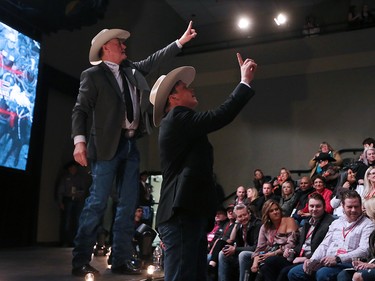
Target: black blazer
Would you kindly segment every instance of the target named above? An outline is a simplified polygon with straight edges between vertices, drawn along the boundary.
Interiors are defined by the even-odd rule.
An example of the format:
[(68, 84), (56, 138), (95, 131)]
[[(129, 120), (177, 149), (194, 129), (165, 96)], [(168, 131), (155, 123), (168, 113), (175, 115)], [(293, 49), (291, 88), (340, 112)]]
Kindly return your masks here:
[[(106, 64), (102, 62), (101, 64), (90, 68), (82, 72), (78, 97), (72, 113), (72, 137), (79, 135), (89, 136), (88, 141), (88, 158), (95, 160), (108, 160), (112, 159), (117, 150), (121, 134), (122, 124), (125, 114), (125, 104), (122, 98), (122, 93), (116, 79), (111, 71)], [(140, 113), (140, 121), (138, 129), (136, 133), (139, 136), (146, 133), (150, 133), (152, 128), (152, 106), (149, 101), (149, 95), (150, 89), (144, 76), (155, 70), (165, 61), (173, 57), (181, 51), (175, 42), (174, 42), (139, 62), (124, 61), (120, 66), (125, 73), (130, 83), (137, 88), (137, 93), (141, 108)], [(89, 123), (92, 124), (90, 129)]]
[[(313, 231), (311, 238), (311, 249), (313, 254), (314, 252), (323, 240), (328, 230), (330, 225), (334, 219), (332, 215), (325, 213)], [(296, 246), (295, 250), (296, 256), (298, 256), (306, 239), (306, 236), (310, 227), (310, 225), (308, 222), (309, 219), (306, 219), (306, 223), (304, 225), (300, 230), (300, 236), (298, 244)]]
[(179, 106), (173, 109), (162, 119), (159, 134), (159, 143), (162, 173), (163, 179), (160, 198), (157, 215), (157, 224), (163, 223), (170, 219), (176, 210), (187, 211), (189, 214), (201, 217), (213, 218), (217, 207), (215, 187), (213, 177), (213, 149), (206, 135), (223, 127), (231, 122), (254, 94), (253, 90), (247, 86), (240, 83), (224, 103), (219, 107), (213, 110), (205, 112), (196, 112), (186, 107)]

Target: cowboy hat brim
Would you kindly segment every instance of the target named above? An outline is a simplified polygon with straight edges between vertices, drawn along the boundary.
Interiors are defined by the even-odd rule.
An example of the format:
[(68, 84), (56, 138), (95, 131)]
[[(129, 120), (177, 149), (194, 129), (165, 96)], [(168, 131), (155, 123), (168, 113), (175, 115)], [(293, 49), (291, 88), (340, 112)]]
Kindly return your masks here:
[(99, 57), (99, 52), (101, 47), (110, 40), (115, 38), (119, 38), (120, 39), (125, 40), (130, 37), (130, 33), (128, 31), (121, 29), (104, 29), (101, 31), (92, 39), (89, 54), (89, 60), (92, 65), (96, 65), (100, 63), (102, 61)]
[(196, 72), (194, 67), (188, 66), (184, 66), (175, 69), (170, 72), (166, 75), (160, 76), (152, 88), (150, 95), (150, 102), (154, 105), (153, 116), (154, 125), (157, 127), (160, 126), (160, 123), (164, 115), (164, 111), (167, 99), (173, 87), (178, 81), (182, 81), (188, 86), (192, 83), (195, 77)]

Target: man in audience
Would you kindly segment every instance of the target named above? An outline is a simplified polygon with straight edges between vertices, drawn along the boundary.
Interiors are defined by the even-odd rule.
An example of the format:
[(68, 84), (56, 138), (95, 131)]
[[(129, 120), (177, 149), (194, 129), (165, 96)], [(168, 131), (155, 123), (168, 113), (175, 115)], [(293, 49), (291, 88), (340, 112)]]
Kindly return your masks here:
[(259, 199), (256, 204), (255, 206), (258, 212), (258, 214), (261, 214), (263, 205), (267, 200), (272, 199), (273, 199), (278, 202), (280, 201), (280, 196), (275, 195), (273, 192), (273, 186), (271, 182), (265, 182), (264, 184), (263, 182), (263, 187), (262, 189), (263, 195), (259, 197)]
[(305, 220), (306, 221), (300, 229), (300, 234), (299, 241), (290, 257), (290, 259), (294, 257), (293, 264), (282, 269), (279, 275), (278, 281), (288, 281), (287, 275), (290, 269), (291, 269), (297, 265), (303, 263), (306, 259), (311, 258), (312, 255), (324, 238), (328, 230), (330, 225), (334, 220), (333, 216), (325, 212), (325, 201), (321, 194), (314, 193), (309, 196), (308, 201), (308, 205), (309, 213), (310, 217)]
[(345, 215), (332, 222), (324, 239), (313, 254), (310, 259), (306, 259), (303, 264), (298, 265), (290, 270), (288, 274), (289, 281), (293, 281), (310, 280), (313, 273), (317, 281), (334, 281), (339, 273), (346, 268), (352, 267), (351, 262), (352, 258), (365, 258), (368, 254), (368, 245), (369, 237), (374, 229), (374, 225), (369, 218), (365, 217), (362, 211), (362, 204), (360, 195), (356, 191), (348, 190), (343, 193), (342, 199), (342, 203)]
[(299, 187), (296, 191), (298, 198), (299, 198), (297, 202), (296, 209), (292, 217), (299, 223), (305, 218), (309, 217), (311, 213), (305, 213), (301, 211), (306, 205), (307, 202), (310, 194), (315, 191), (315, 190), (312, 185), (312, 181), (310, 177), (306, 176), (304, 176), (300, 179), (299, 183)]
[(218, 273), (219, 281), (226, 281), (233, 280), (232, 274), (238, 272), (237, 268), (239, 267), (239, 281), (245, 280), (244, 279), (246, 269), (249, 269), (251, 264), (251, 256), (257, 245), (259, 231), (261, 226), (261, 221), (250, 213), (250, 211), (245, 204), (240, 204), (235, 206), (234, 211), (239, 225), (233, 229), (231, 237), (234, 241), (233, 245), (228, 245), (223, 248), (219, 255), (219, 264)]

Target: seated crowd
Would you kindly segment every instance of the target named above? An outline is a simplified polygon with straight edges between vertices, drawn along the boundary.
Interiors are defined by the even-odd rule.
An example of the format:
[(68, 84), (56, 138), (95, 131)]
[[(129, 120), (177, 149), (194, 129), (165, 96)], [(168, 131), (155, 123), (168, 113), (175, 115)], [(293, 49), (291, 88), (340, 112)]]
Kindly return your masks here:
[(320, 145), (319, 150), (310, 161), (311, 174), (294, 181), (290, 172), (285, 168), (280, 169), (280, 175), (274, 178), (264, 175), (261, 169), (255, 169), (252, 185), (246, 189), (243, 185), (237, 188), (235, 200), (225, 209), (218, 210), (215, 220), (215, 226), (208, 236), (208, 280), (229, 281), (233, 280), (246, 281), (259, 280), (270, 281), (319, 280), (340, 281), (362, 281), (375, 280), (375, 207), (375, 139), (369, 138), (363, 141), (364, 150), (359, 160), (343, 165), (341, 157), (328, 143), (324, 142)]

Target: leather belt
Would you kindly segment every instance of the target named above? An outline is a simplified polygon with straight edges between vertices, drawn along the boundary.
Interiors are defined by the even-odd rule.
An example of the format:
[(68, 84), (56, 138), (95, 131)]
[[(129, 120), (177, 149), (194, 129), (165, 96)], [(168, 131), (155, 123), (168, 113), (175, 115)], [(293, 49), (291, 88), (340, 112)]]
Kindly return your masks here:
[(121, 135), (126, 138), (129, 139), (133, 138), (135, 134), (135, 130), (133, 129), (122, 129), (121, 131)]

